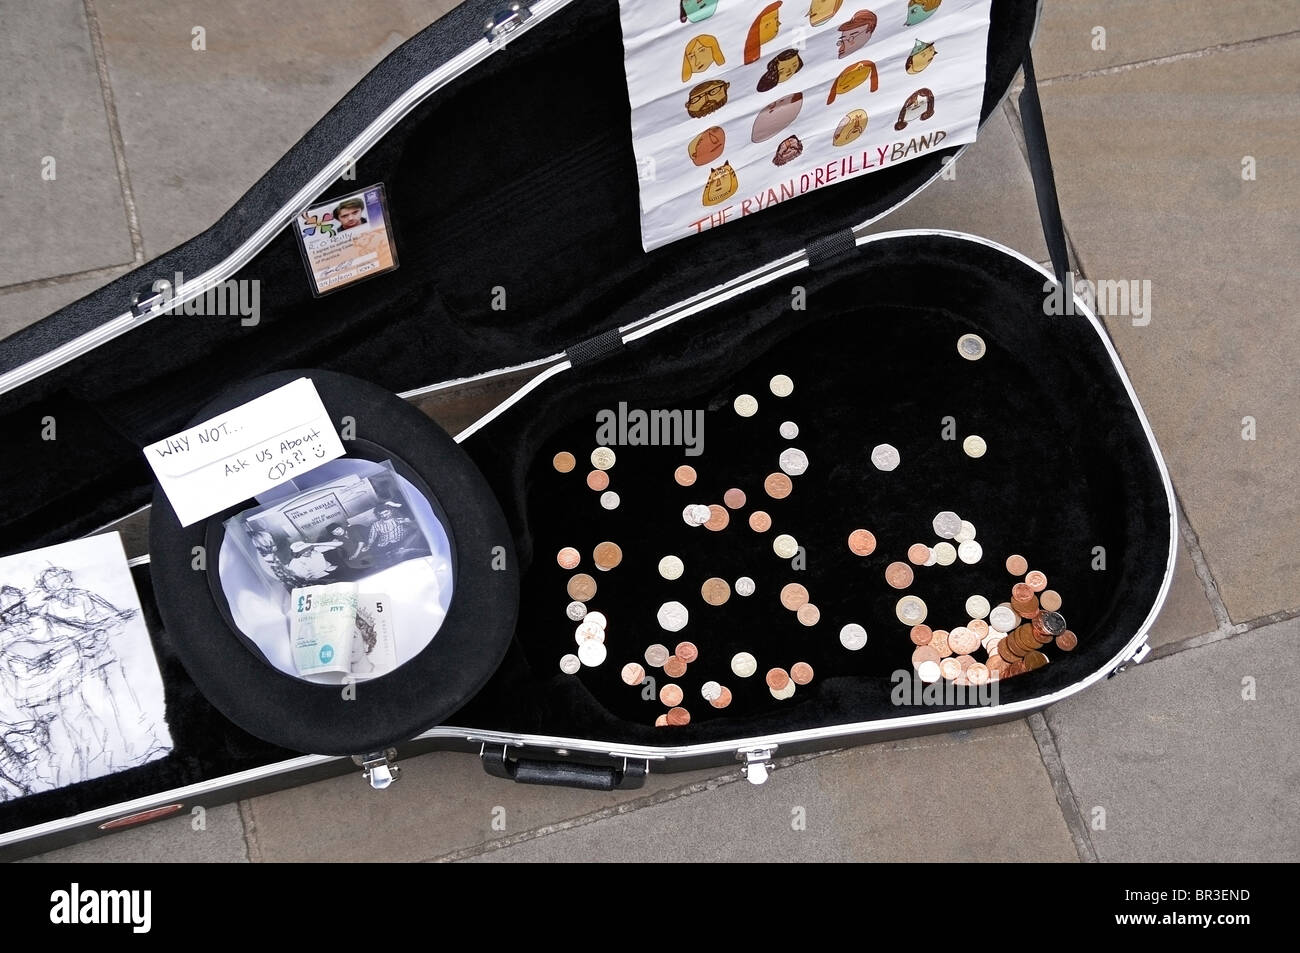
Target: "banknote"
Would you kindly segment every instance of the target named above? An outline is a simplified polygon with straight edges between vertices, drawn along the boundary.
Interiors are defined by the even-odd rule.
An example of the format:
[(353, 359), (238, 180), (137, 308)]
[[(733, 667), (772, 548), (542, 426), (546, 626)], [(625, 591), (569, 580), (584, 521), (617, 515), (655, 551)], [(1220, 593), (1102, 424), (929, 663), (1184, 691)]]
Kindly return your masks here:
[(381, 676), (396, 667), (396, 649), (393, 632), (391, 600), (385, 594), (360, 594), (358, 598), (351, 655), (351, 674), (357, 681)]
[(336, 583), (332, 584), (294, 588), (291, 593), (290, 636), (294, 662), (301, 676), (330, 673), (349, 674), (351, 669), (352, 646), (355, 639), (358, 602), (357, 584), (353, 583)]

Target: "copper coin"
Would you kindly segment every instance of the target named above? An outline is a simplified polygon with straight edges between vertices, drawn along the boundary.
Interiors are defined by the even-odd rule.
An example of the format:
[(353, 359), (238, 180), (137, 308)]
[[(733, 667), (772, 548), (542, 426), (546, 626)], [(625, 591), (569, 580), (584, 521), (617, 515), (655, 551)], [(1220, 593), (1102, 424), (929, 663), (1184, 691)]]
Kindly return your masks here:
[(918, 667), (923, 663), (929, 661), (938, 663), (942, 657), (938, 651), (932, 646), (919, 646), (914, 651), (912, 655), (912, 663), (914, 668)]
[(725, 506), (732, 510), (741, 508), (745, 505), (747, 497), (743, 490), (734, 487), (726, 490), (723, 497)]
[(1048, 589), (1039, 594), (1039, 605), (1045, 610), (1055, 612), (1060, 609), (1062, 602), (1061, 596), (1054, 590)]
[(1032, 599), (1026, 602), (1012, 602), (1012, 610), (1019, 616), (1026, 620), (1033, 620), (1041, 611), (1038, 604), (1037, 599)]
[(1077, 646), (1078, 642), (1077, 637), (1072, 631), (1067, 629), (1055, 638), (1055, 642), (1056, 646), (1063, 651), (1073, 651)]
[(1005, 669), (1008, 663), (1000, 654), (993, 652), (985, 664), (990, 677), (995, 678)]
[(955, 654), (968, 654), (976, 650), (979, 646), (979, 638), (973, 630), (964, 626), (959, 626), (950, 631), (947, 642)]
[(943, 658), (953, 654), (952, 650), (949, 643), (950, 633), (944, 630), (937, 630), (933, 632), (931, 640), (928, 647), (936, 651), (939, 657)]
[(668, 725), (667, 716), (666, 714), (660, 714), (655, 721), (655, 727), (664, 727)]
[(701, 587), (701, 595), (705, 602), (713, 606), (720, 606), (726, 603), (731, 595), (730, 585), (724, 580), (718, 577), (711, 577), (704, 582)]
[(963, 654), (961, 655), (955, 656), (960, 664), (963, 673), (975, 663), (975, 659), (969, 654)]
[(916, 645), (928, 645), (933, 636), (933, 630), (928, 625), (920, 624), (912, 627), (909, 634), (912, 642)]
[(719, 697), (710, 701), (710, 704), (717, 709), (723, 709), (729, 706), (732, 701), (732, 693), (726, 686), (722, 686)]
[(689, 641), (683, 641), (676, 646), (674, 653), (680, 660), (688, 664), (696, 661), (699, 656), (699, 651), (696, 645)]
[(567, 591), (571, 599), (585, 603), (593, 598), (597, 590), (597, 584), (593, 577), (583, 572), (572, 576), (567, 585)]
[(769, 475), (764, 482), (765, 493), (774, 499), (784, 499), (791, 494), (793, 487), (790, 477), (783, 473), (777, 472)]
[(1047, 577), (1042, 572), (1036, 571), (1030, 571), (1025, 576), (1025, 582), (1030, 588), (1035, 593), (1043, 591), (1047, 585)]
[(750, 528), (756, 532), (760, 533), (765, 532), (771, 528), (771, 517), (764, 511), (758, 510), (751, 513), (748, 520)]
[(856, 529), (848, 536), (848, 546), (855, 555), (862, 556), (869, 556), (876, 549), (876, 539), (872, 533), (864, 529)]
[(930, 559), (930, 548), (922, 543), (916, 543), (909, 547), (907, 554), (907, 558), (912, 564), (920, 566), (925, 564)]
[(690, 722), (690, 714), (685, 708), (679, 707), (672, 707), (667, 714), (667, 721), (670, 726), (684, 726)]
[(593, 559), (598, 569), (607, 571), (616, 567), (621, 563), (623, 556), (621, 548), (616, 543), (605, 541), (598, 544), (593, 551)]
[(669, 683), (660, 688), (659, 699), (665, 706), (672, 707), (680, 704), (684, 697), (683, 691), (677, 684)]
[(1044, 666), (1048, 664), (1048, 659), (1043, 653), (1033, 650), (1025, 654), (1023, 661), (1026, 670), (1031, 671)]
[(566, 451), (563, 451), (556, 454), (553, 458), (553, 466), (555, 470), (561, 473), (569, 473), (576, 467), (576, 459), (573, 454)]
[(657, 643), (649, 646), (645, 651), (644, 656), (646, 663), (653, 667), (662, 667), (670, 656), (670, 653), (666, 646)]
[(716, 532), (726, 528), (729, 524), (730, 518), (728, 511), (722, 506), (715, 504), (710, 504), (708, 508), (710, 512), (710, 518), (703, 524), (706, 529)]
[(687, 670), (687, 663), (677, 655), (672, 655), (664, 662), (663, 669), (666, 675), (671, 678), (677, 678), (683, 676)]
[(949, 657), (943, 659), (940, 663), (940, 672), (943, 677), (949, 681), (956, 679), (961, 672), (961, 668), (960, 664), (955, 657)]
[(571, 570), (577, 567), (582, 559), (577, 549), (570, 547), (564, 547), (557, 554), (557, 562), (560, 567), (566, 570)]
[(914, 579), (913, 569), (906, 563), (897, 561), (890, 564), (885, 571), (885, 579), (890, 586), (897, 589), (904, 589), (911, 585)]
[(806, 626), (812, 626), (818, 623), (820, 619), (820, 611), (817, 606), (809, 602), (799, 608), (796, 613), (797, 618), (800, 623)]
[(1028, 565), (1027, 561), (1023, 556), (1017, 555), (1007, 557), (1006, 564), (1007, 571), (1013, 576), (1022, 577), (1028, 571)]
[(789, 674), (790, 678), (798, 685), (807, 685), (812, 681), (814, 674), (812, 667), (808, 664), (804, 662), (798, 662), (791, 666)]
[(780, 601), (785, 608), (792, 611), (796, 611), (809, 602), (809, 593), (805, 587), (797, 583), (790, 583), (783, 587), (780, 593)]
[(586, 482), (589, 488), (595, 491), (601, 492), (606, 490), (609, 485), (610, 479), (607, 473), (601, 470), (593, 470), (587, 475)]
[(988, 667), (983, 663), (975, 662), (965, 670), (966, 676), (971, 685), (982, 685), (987, 683), (990, 678), (990, 672)]
[(683, 465), (676, 468), (674, 474), (674, 478), (677, 483), (685, 488), (691, 486), (697, 481), (697, 474), (694, 468), (688, 465)]
[(1011, 591), (1012, 603), (1012, 608), (1018, 602), (1024, 603), (1036, 598), (1034, 591), (1027, 583), (1021, 583), (1014, 584)]
[(645, 670), (642, 665), (634, 662), (629, 662), (621, 669), (621, 677), (625, 684), (632, 686), (637, 686), (644, 682), (646, 675)]
[(989, 625), (984, 619), (973, 619), (968, 622), (967, 627), (976, 634), (977, 637), (982, 640), (989, 633)]
[(1007, 663), (1015, 663), (1023, 656), (1015, 650), (1012, 638), (1009, 636), (999, 641), (997, 648), (998, 655)]
[(772, 668), (766, 675), (765, 679), (769, 688), (774, 691), (781, 691), (786, 688), (790, 681), (789, 675), (783, 668)]

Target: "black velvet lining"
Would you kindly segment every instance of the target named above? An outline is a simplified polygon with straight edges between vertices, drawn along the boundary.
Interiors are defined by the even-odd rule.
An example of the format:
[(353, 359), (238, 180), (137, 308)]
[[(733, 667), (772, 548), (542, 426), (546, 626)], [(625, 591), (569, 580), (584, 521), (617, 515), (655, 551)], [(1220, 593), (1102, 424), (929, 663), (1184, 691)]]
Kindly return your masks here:
[[(1062, 612), (1081, 643), (1073, 654), (1047, 648), (1049, 666), (999, 684), (1001, 704), (1066, 689), (1104, 665), (1140, 629), (1164, 582), (1170, 543), (1168, 498), (1141, 422), (1095, 329), (1083, 316), (1045, 317), (1042, 274), (987, 245), (943, 236), (878, 241), (831, 272), (803, 272), (644, 338), (603, 364), (557, 376), (471, 438), (466, 445), (506, 505), (525, 567), (518, 640), (495, 680), (451, 723), (616, 742), (684, 744), (916, 714), (936, 710), (891, 703), (892, 672), (911, 669), (912, 644), (894, 609), (903, 593), (886, 585), (882, 572), (915, 542), (937, 543), (930, 521), (939, 510), (953, 510), (975, 524), (985, 554), (978, 565), (919, 568), (909, 592), (925, 599), (933, 629), (965, 624), (964, 600), (978, 592), (995, 605), (1011, 595), (1005, 557), (1022, 553), (1064, 598)], [(679, 447), (618, 447), (610, 485), (623, 499), (617, 511), (604, 512), (583, 480), (596, 439), (596, 412), (622, 402), (632, 408), (707, 409), (703, 456), (691, 458)], [(693, 640), (702, 654), (680, 683), (694, 720), (685, 728), (650, 728), (663, 706), (622, 683), (618, 671), (656, 641), (672, 647), (681, 639)], [(572, 677), (559, 672), (558, 659), (575, 646), (557, 550), (577, 546), (600, 589), (590, 606), (608, 615), (607, 663)], [(684, 525), (680, 513), (687, 502), (718, 503), (731, 485), (749, 496), (721, 534)], [(804, 449), (812, 463), (785, 501), (766, 498), (761, 485), (786, 445)], [(761, 673), (803, 660), (818, 676), (787, 702), (771, 698)], [(698, 591), (705, 577), (754, 578), (757, 594), (711, 608)], [(778, 601), (780, 587), (791, 581), (805, 584), (822, 613), (818, 625), (804, 628)], [(794, 571), (770, 550), (776, 533), (792, 533), (807, 552), (807, 570)], [(655, 609), (668, 599), (686, 604), (692, 621), (677, 635), (659, 630)], [(591, 550), (605, 538), (621, 544), (624, 563), (609, 573), (592, 569)], [(711, 678), (731, 688), (736, 701), (718, 712), (700, 698), (699, 686)], [(903, 465), (890, 474), (870, 465), (871, 447), (886, 441), (899, 449)], [(879, 548), (867, 559), (849, 554), (846, 537), (857, 526), (873, 531)], [(989, 353), (976, 363), (960, 358), (955, 343), (967, 331), (983, 336)], [(743, 681), (729, 671), (730, 656), (743, 649), (758, 658), (759, 675)], [(839, 627), (856, 620), (871, 638), (857, 654), (840, 646)], [(656, 562), (670, 552), (685, 560), (686, 574), (672, 583), (658, 577)], [(549, 461), (560, 449), (575, 453), (581, 464), (573, 474), (558, 475)], [(978, 461), (965, 456), (960, 441), (971, 433), (985, 437), (990, 451)], [(758, 397), (760, 413), (744, 420), (730, 408), (740, 392)], [(795, 394), (778, 400), (766, 384), (778, 372), (794, 378)], [(671, 473), (682, 462), (695, 466), (700, 480), (689, 489), (676, 486)], [(773, 530), (756, 535), (745, 522), (756, 507), (772, 514)], [(793, 284), (807, 288), (807, 310), (791, 311)], [(800, 425), (798, 438), (785, 442), (776, 430), (787, 419)], [(941, 439), (947, 416), (955, 418), (956, 440)], [(1094, 569), (1095, 547), (1104, 547), (1105, 570)]]

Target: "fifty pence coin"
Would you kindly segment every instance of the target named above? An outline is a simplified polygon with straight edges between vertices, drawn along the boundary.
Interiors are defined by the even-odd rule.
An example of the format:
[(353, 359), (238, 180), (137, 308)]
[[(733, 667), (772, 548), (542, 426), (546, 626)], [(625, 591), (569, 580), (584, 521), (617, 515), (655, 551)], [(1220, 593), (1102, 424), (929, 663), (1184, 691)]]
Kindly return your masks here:
[(688, 610), (682, 603), (675, 601), (663, 603), (657, 613), (657, 619), (660, 627), (669, 632), (677, 632), (684, 628), (687, 624), (689, 616)]
[(896, 448), (888, 444), (881, 444), (874, 447), (871, 453), (871, 461), (878, 470), (886, 472), (895, 470), (901, 462), (901, 456)]
[(936, 535), (942, 539), (949, 540), (954, 539), (961, 530), (961, 518), (953, 511), (941, 511), (933, 518), (932, 527)]
[(800, 476), (806, 472), (808, 465), (808, 458), (804, 452), (796, 448), (788, 448), (781, 453), (779, 459), (779, 468), (786, 474), (790, 476)]

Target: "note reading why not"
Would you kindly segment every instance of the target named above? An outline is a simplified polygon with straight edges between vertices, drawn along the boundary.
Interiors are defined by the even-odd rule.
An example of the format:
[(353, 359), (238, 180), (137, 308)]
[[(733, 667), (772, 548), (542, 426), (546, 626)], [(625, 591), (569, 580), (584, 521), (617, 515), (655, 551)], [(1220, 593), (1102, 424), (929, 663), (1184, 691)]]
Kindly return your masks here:
[(340, 457), (346, 452), (311, 379), (300, 378), (263, 396), (143, 449), (147, 458), (183, 526), (187, 526)]

